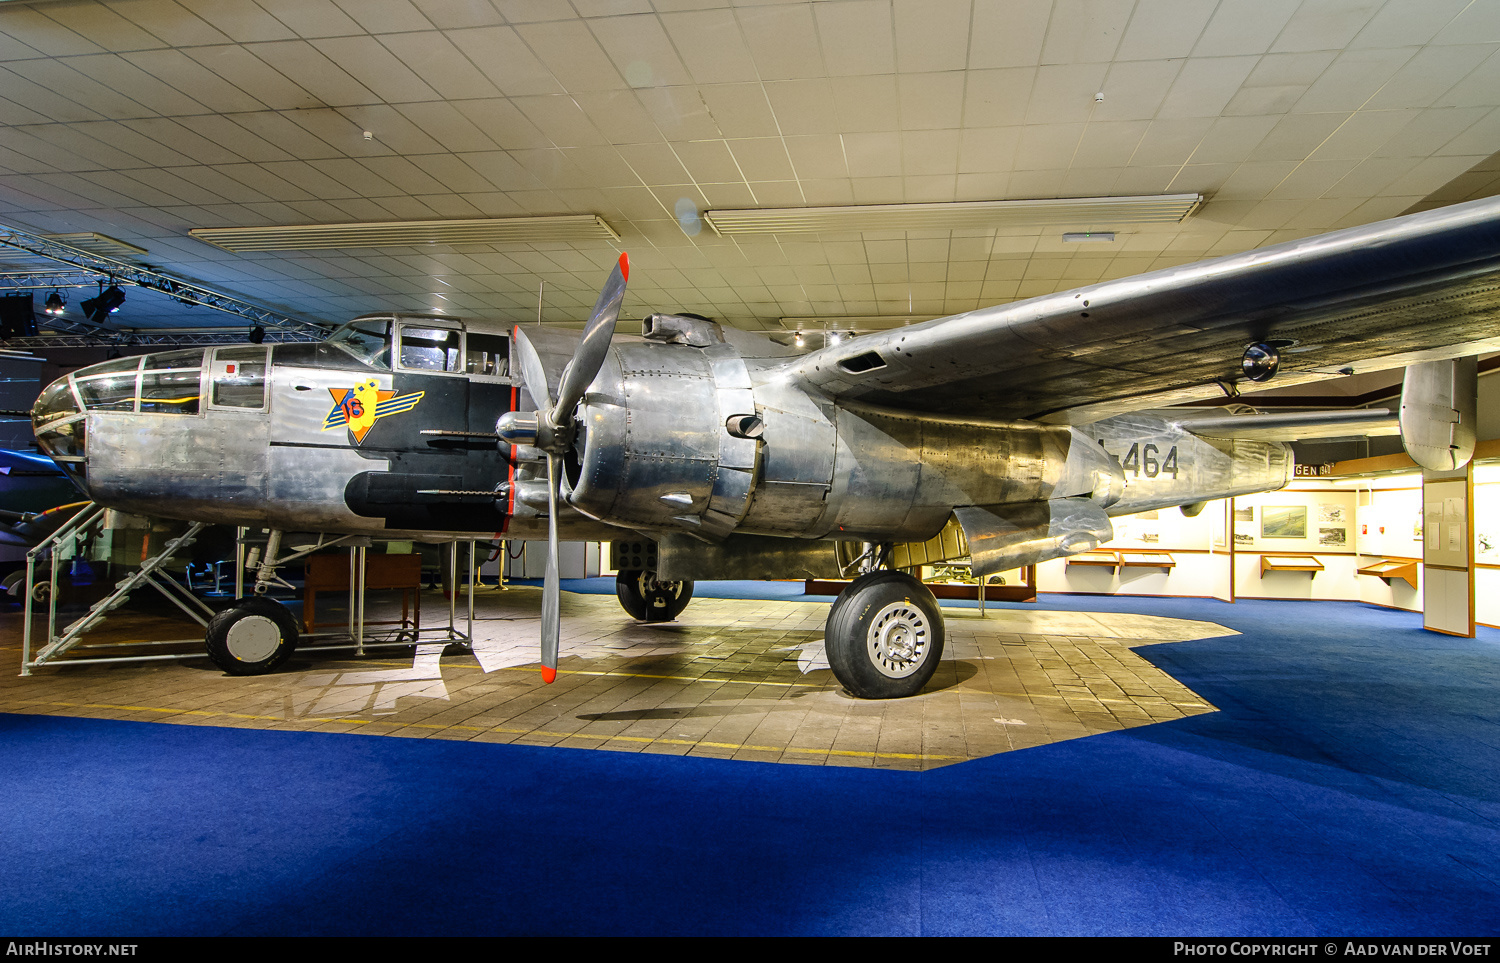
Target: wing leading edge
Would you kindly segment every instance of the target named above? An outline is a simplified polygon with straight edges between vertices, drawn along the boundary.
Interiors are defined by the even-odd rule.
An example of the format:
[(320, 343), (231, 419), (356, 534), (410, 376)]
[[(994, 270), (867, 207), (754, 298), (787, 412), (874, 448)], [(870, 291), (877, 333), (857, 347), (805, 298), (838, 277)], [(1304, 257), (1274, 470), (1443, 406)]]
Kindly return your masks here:
[(1233, 394), (1244, 376), (1239, 363), (1248, 343), (1270, 340), (1283, 342), (1277, 386), (1334, 377), (1347, 365), (1367, 371), (1500, 348), (1500, 198), (1490, 198), (1032, 299), (853, 339), (787, 363), (786, 372), (831, 396), (910, 410), (1079, 424), (1134, 410)]

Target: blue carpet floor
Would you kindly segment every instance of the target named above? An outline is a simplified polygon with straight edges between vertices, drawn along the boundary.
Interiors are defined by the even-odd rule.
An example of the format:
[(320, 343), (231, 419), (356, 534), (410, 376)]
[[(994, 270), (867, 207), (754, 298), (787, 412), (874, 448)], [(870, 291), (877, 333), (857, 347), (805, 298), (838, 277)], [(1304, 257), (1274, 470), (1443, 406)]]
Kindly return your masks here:
[(0, 929), (35, 935), (580, 933), (1317, 935), (1494, 936), (1500, 924), (1500, 632), (1469, 641), (1420, 631), (1418, 616), (1350, 604), (1043, 597), (1040, 605), (1218, 620), (1244, 635), (1145, 648), (1143, 654), (1221, 709), (1194, 718), (1012, 753), (923, 774), (417, 740), (2, 715)]

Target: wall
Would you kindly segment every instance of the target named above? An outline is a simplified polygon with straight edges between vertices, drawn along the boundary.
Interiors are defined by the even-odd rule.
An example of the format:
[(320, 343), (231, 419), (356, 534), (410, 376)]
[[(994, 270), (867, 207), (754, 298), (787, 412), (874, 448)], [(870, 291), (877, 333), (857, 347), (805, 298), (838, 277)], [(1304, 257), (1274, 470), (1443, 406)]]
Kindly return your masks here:
[[(1236, 548), (1235, 597), (1286, 599), (1358, 599), (1360, 590), (1355, 550), (1355, 492), (1324, 485), (1299, 486), (1281, 491), (1237, 498), (1234, 531)], [(1325, 567), (1321, 572), (1262, 571), (1262, 559), (1286, 553), (1311, 555)]]
[(1061, 558), (1037, 565), (1037, 588), (1044, 592), (1171, 596), (1228, 597), (1229, 550), (1225, 538), (1227, 501), (1208, 502), (1201, 513), (1190, 519), (1173, 507), (1114, 519), (1115, 538), (1099, 548), (1104, 551), (1165, 550), (1169, 552), (1175, 567), (1124, 567), (1115, 569), (1079, 564)]

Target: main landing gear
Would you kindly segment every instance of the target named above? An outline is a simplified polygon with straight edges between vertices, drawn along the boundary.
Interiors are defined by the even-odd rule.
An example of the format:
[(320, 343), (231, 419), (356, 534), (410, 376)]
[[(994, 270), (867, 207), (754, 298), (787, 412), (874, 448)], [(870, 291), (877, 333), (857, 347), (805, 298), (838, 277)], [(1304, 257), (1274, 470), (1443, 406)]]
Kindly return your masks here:
[(674, 620), (685, 608), (692, 597), (694, 584), (691, 580), (673, 581), (658, 581), (653, 572), (641, 571), (620, 571), (617, 576), (617, 597), (622, 607), (631, 617), (644, 622), (664, 622)]
[[(916, 578), (898, 570), (875, 570), (862, 575), (843, 590), (830, 609), (825, 632), (825, 652), (836, 679), (854, 696), (867, 699), (901, 698), (919, 693), (930, 681), (942, 656), (945, 634), (943, 619), (934, 595)], [(616, 586), (619, 603), (632, 618), (647, 622), (670, 622), (680, 614), (693, 596), (693, 581), (660, 581), (650, 571), (626, 570), (618, 573)]]
[(918, 694), (933, 676), (944, 647), (944, 623), (935, 597), (918, 579), (901, 571), (885, 570), (863, 574), (842, 591), (830, 609), (825, 632), (825, 652), (835, 677), (855, 697), (871, 699), (899, 698)]

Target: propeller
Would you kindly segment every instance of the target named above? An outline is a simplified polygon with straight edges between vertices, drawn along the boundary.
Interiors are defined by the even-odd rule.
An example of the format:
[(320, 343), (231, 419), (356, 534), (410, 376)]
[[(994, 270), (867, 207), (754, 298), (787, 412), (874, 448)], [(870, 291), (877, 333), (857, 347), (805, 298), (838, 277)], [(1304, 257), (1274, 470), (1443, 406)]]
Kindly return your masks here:
[(513, 331), (518, 365), (527, 388), (539, 409), (533, 413), (509, 412), (499, 418), (496, 432), (506, 443), (534, 445), (546, 454), (548, 487), (548, 545), (541, 619), (540, 660), (543, 680), (550, 684), (555, 680), (560, 636), (557, 514), (563, 456), (573, 442), (576, 409), (606, 359), (624, 297), (629, 270), (628, 255), (622, 252), (599, 296), (581, 340), (561, 376), (556, 400), (551, 399), (544, 366), (535, 347), (519, 326)]

